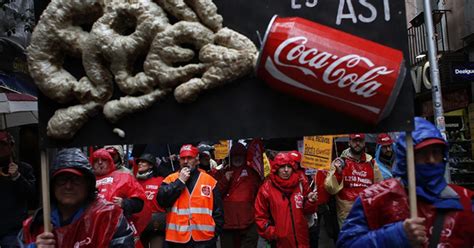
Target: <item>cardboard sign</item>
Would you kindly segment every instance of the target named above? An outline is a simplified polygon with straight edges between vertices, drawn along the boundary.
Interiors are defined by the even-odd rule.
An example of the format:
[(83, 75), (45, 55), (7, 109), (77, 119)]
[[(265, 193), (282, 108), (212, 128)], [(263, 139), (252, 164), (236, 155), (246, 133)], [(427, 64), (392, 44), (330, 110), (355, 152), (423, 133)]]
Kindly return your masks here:
[(215, 159), (223, 159), (228, 155), (230, 148), (230, 144), (228, 140), (222, 140), (218, 142), (220, 143), (214, 145), (215, 151), (214, 150)]
[(306, 168), (316, 168), (322, 170), (328, 170), (332, 160), (332, 156), (333, 136), (312, 136), (308, 137), (304, 137), (304, 146), (303, 151), (302, 166)]

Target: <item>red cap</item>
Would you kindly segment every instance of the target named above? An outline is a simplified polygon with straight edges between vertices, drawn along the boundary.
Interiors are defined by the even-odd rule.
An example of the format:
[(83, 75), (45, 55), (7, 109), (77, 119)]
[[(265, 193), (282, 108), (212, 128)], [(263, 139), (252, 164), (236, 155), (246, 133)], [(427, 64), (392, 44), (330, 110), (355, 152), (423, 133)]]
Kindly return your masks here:
[(446, 146), (446, 142), (443, 140), (436, 138), (430, 138), (432, 139), (427, 139), (421, 142), (414, 146), (415, 150), (424, 148), (425, 147), (432, 145), (439, 144)]
[(350, 134), (349, 137), (351, 140), (354, 139), (360, 139), (365, 140), (365, 134), (361, 133), (356, 133), (358, 134)]
[(181, 157), (195, 157), (197, 156), (199, 152), (198, 148), (197, 148), (190, 144), (186, 144), (181, 147), (179, 155)]
[(296, 151), (290, 151), (289, 154), (290, 158), (293, 159), (294, 162), (299, 163), (301, 162), (302, 158), (302, 156), (300, 152)]
[(83, 176), (83, 174), (80, 170), (73, 168), (62, 168), (64, 169), (60, 169), (57, 171), (52, 175), (53, 177), (59, 174), (66, 173), (71, 173), (79, 176)]
[(382, 133), (377, 136), (377, 144), (384, 146), (393, 144), (394, 143), (391, 137), (391, 136), (386, 133)]

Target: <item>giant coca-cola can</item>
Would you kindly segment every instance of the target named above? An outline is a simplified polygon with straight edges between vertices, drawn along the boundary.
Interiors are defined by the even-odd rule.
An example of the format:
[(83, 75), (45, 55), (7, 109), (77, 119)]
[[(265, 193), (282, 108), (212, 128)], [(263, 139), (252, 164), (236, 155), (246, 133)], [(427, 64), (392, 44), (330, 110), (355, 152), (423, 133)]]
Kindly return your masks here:
[(369, 123), (375, 124), (390, 114), (405, 77), (405, 70), (403, 53), (398, 50), (316, 23), (298, 17), (284, 18), (274, 16), (267, 30), (257, 64), (257, 75), (275, 89), (285, 92), (306, 100), (352, 116)]

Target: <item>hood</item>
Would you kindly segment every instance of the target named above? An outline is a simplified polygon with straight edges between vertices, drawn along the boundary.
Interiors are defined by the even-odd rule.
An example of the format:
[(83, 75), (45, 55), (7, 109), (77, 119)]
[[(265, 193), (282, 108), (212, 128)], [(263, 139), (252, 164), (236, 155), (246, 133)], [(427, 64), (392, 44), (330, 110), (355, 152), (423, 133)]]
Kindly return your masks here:
[[(417, 196), (433, 204), (435, 208), (458, 209), (463, 209), (462, 205), (457, 194), (451, 194), (452, 190), (446, 182), (444, 176), (444, 172), (446, 168), (446, 162), (448, 158), (448, 145), (444, 140), (439, 130), (430, 122), (420, 117), (415, 117), (415, 128), (412, 132), (414, 146), (416, 146), (422, 142), (429, 139), (436, 139), (445, 144), (444, 151), (444, 159), (442, 162), (435, 164), (415, 164), (416, 186), (416, 192)], [(394, 177), (399, 177), (404, 184), (408, 186), (406, 154), (406, 145), (405, 141), (406, 137), (406, 133), (402, 133), (396, 143), (396, 161), (392, 171)]]
[[(412, 132), (413, 141), (415, 146), (425, 140), (434, 138), (444, 140), (439, 130), (430, 122), (424, 119), (419, 117), (415, 117), (415, 128)], [(395, 164), (393, 168), (393, 172), (394, 176), (407, 180), (407, 173), (406, 150), (406, 133), (403, 131), (397, 140), (395, 148), (395, 153), (396, 159)], [(445, 158), (448, 159), (448, 146), (446, 142), (445, 152)]]
[[(80, 149), (76, 148), (70, 148), (68, 149), (64, 149), (59, 151), (54, 160), (52, 168), (50, 172), (50, 184), (53, 182), (54, 178), (53, 176), (58, 170), (68, 168), (73, 168), (81, 171), (89, 182), (90, 187), (89, 190), (89, 196), (91, 199), (95, 198), (96, 184), (96, 178), (94, 174), (88, 159), (81, 151)], [(54, 194), (51, 194), (51, 197), (54, 203)]]
[[(125, 154), (122, 146), (120, 145), (106, 145), (108, 146), (104, 146), (104, 149), (110, 148), (114, 148), (118, 153), (120, 158), (120, 165), (123, 165), (124, 163)], [(119, 166), (118, 164), (117, 166)]]
[(108, 161), (108, 170), (107, 174), (111, 173), (112, 172), (116, 169), (115, 164), (110, 154), (103, 148), (102, 149), (96, 150), (92, 155), (90, 159), (91, 159), (91, 161), (92, 165), (94, 161), (99, 158), (106, 159), (104, 160)]

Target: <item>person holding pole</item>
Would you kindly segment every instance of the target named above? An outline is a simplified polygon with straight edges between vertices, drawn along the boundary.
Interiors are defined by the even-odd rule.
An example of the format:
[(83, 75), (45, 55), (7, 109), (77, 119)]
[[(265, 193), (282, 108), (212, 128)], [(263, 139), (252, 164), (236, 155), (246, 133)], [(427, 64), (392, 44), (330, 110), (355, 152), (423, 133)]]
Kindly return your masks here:
[(78, 247), (134, 247), (133, 230), (126, 220), (120, 207), (101, 199), (97, 197), (96, 180), (86, 156), (77, 148), (61, 150), (57, 155), (52, 167), (50, 185), (52, 210), (51, 215), (52, 232), (44, 232), (43, 213), (41, 208), (23, 223), (23, 228), (18, 237), (20, 246), (31, 248)]
[[(448, 145), (444, 140), (439, 130), (431, 123), (421, 118), (415, 117), (415, 129), (412, 133), (414, 142), (414, 156), (416, 185), (408, 185), (407, 166), (407, 155), (410, 148), (405, 142), (405, 134), (401, 135), (396, 144), (396, 163), (393, 169), (394, 178), (383, 181), (364, 190), (357, 199), (341, 231), (337, 245), (342, 247), (445, 247), (470, 248), (474, 246), (474, 192), (456, 185), (447, 184), (444, 176), (448, 154)], [(416, 194), (416, 212), (419, 217), (411, 217), (407, 192), (407, 188), (415, 188)]]
[(181, 147), (179, 155), (179, 161), (181, 169), (165, 178), (160, 186), (157, 201), (163, 207), (168, 208), (168, 213), (166, 217), (166, 225), (165, 238), (169, 248), (180, 247), (209, 248), (216, 247), (217, 237), (221, 234), (224, 223), (224, 216), (221, 197), (218, 189), (216, 180), (198, 167), (199, 162), (198, 149), (192, 145), (188, 144)]

